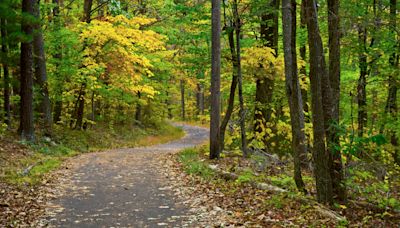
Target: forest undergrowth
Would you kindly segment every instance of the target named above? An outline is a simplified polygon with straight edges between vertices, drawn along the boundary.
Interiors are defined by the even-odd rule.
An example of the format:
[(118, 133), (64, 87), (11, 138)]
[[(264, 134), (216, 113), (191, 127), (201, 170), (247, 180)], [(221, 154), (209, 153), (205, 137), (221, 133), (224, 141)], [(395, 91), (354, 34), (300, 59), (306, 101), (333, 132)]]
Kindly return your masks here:
[(303, 176), (308, 194), (299, 193), (292, 177), (293, 169), (292, 161), (285, 159), (281, 160), (278, 156), (268, 157), (264, 155), (254, 155), (247, 159), (238, 154), (225, 151), (221, 159), (216, 161), (207, 159), (209, 153), (208, 147), (204, 146), (193, 149), (184, 150), (177, 157), (173, 158), (179, 170), (186, 173), (187, 181), (181, 181), (187, 185), (195, 185), (196, 194), (204, 195), (208, 201), (227, 211), (228, 220), (223, 222), (230, 224), (252, 226), (276, 227), (287, 226), (302, 226), (371, 227), (395, 227), (400, 223), (399, 179), (390, 183), (381, 181), (375, 178), (373, 173), (361, 166), (351, 168), (346, 179), (348, 194), (348, 202), (336, 203), (331, 207), (321, 205), (315, 199), (316, 191), (311, 170), (306, 171)]

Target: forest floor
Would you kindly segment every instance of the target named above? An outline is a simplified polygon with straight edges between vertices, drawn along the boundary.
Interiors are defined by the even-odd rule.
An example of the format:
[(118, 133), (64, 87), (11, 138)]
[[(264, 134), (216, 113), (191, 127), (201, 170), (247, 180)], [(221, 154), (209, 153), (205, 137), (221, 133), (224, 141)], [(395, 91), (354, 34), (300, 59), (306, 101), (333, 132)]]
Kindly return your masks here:
[[(8, 218), (7, 227), (27, 226), (32, 227), (193, 227), (371, 227), (397, 227), (400, 222), (400, 213), (387, 207), (383, 210), (361, 198), (352, 198), (350, 203), (329, 208), (319, 205), (314, 199), (311, 174), (304, 177), (311, 195), (305, 196), (296, 191), (290, 172), (290, 165), (273, 158), (261, 161), (260, 158), (244, 159), (236, 154), (225, 151), (222, 159), (210, 162), (207, 158), (207, 148), (201, 145), (208, 139), (208, 131), (204, 128), (178, 123), (186, 133), (186, 137), (166, 143), (162, 140), (158, 145), (119, 149), (110, 149), (103, 152), (88, 153), (68, 158), (57, 170), (42, 178), (40, 183), (33, 187), (15, 188), (0, 182), (0, 219)], [(17, 158), (30, 153), (26, 148), (4, 142), (5, 150), (14, 151), (11, 155)], [(143, 141), (155, 141), (153, 137)], [(136, 145), (150, 145), (142, 142)], [(265, 181), (264, 185), (254, 184)]]
[(65, 164), (64, 168), (57, 172), (58, 181), (54, 182), (55, 199), (48, 206), (45, 220), (42, 224), (48, 223), (52, 226), (61, 227), (136, 227), (173, 226), (190, 226), (194, 221), (187, 220), (188, 209), (177, 200), (168, 179), (169, 174), (163, 171), (163, 158), (167, 153), (172, 153), (204, 143), (208, 136), (208, 131), (204, 128), (182, 125), (186, 134), (184, 138), (167, 143), (148, 147), (144, 147), (124, 149), (118, 149), (96, 153), (85, 154), (71, 159)]
[(52, 139), (41, 136), (38, 131), (36, 143), (32, 144), (21, 141), (11, 132), (6, 135), (0, 135), (0, 227), (37, 227), (45, 225), (39, 220), (45, 213), (46, 203), (58, 196), (59, 192), (55, 191), (55, 186), (59, 185), (59, 172), (63, 173), (67, 168), (66, 164), (70, 159), (79, 161), (79, 154), (84, 154), (88, 152), (111, 150), (118, 148), (127, 148), (152, 145), (164, 143), (183, 137), (184, 132), (180, 129), (164, 123), (163, 125), (156, 128), (146, 128), (128, 124), (120, 125), (99, 124), (92, 128), (85, 131), (78, 131), (69, 129), (58, 125), (54, 126), (54, 130)]

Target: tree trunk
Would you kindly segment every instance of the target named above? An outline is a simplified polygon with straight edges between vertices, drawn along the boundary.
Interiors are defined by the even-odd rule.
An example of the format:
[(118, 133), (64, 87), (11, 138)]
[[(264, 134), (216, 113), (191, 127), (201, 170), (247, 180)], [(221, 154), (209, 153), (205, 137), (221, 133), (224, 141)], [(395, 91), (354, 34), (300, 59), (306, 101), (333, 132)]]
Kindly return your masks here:
[[(394, 50), (389, 59), (389, 63), (393, 71), (393, 72), (389, 77), (389, 85), (387, 101), (386, 102), (385, 113), (390, 114), (393, 122), (397, 122), (397, 115), (398, 111), (397, 102), (398, 79), (399, 65), (399, 55), (400, 43), (398, 40), (395, 45)], [(397, 0), (390, 0), (390, 16), (391, 32), (394, 41), (396, 39), (396, 35), (397, 23), (396, 24), (397, 12), (396, 8), (397, 6)], [(393, 157), (396, 164), (400, 166), (400, 162), (399, 141), (395, 130), (390, 130), (389, 133), (390, 137), (390, 141), (394, 148)]]
[(186, 118), (185, 107), (185, 83), (183, 79), (180, 80), (180, 85), (181, 101), (181, 117), (184, 122)]
[[(42, 114), (43, 126), (45, 135), (50, 136), (52, 131), (52, 125), (51, 104), (49, 96), (47, 77), (46, 62), (43, 35), (41, 29), (41, 25), (39, 21), (35, 26), (35, 31), (33, 39), (34, 49), (35, 71), (35, 75), (36, 81), (39, 87), (40, 99), (40, 111)], [(35, 3), (34, 10), (35, 16), (38, 21), (41, 19), (40, 14), (40, 0), (36, 0), (36, 5)]]
[(246, 119), (244, 106), (243, 89), (243, 79), (241, 69), (241, 47), (240, 43), (241, 29), (241, 22), (238, 10), (238, 5), (237, 0), (235, 0), (234, 3), (234, 12), (235, 22), (236, 44), (236, 53), (237, 69), (239, 100), (240, 111), (239, 115), (241, 132), (241, 147), (243, 154), (244, 157), (248, 157), (247, 141), (246, 134), (246, 130), (245, 123)]
[[(83, 118), (85, 106), (86, 86), (86, 82), (83, 82), (79, 93), (78, 96), (77, 102), (78, 106), (76, 110), (76, 123), (74, 129), (82, 129), (83, 122)], [(91, 21), (92, 1), (93, 0), (85, 0), (84, 3), (84, 12), (82, 20), (83, 22), (90, 23)], [(84, 46), (86, 46), (85, 43)]]
[[(63, 81), (59, 80), (57, 84), (58, 89), (57, 87), (55, 90), (55, 100), (54, 109), (53, 120), (56, 124), (57, 123), (61, 120), (62, 110), (62, 105), (63, 107), (62, 101)], [(56, 30), (60, 28), (61, 26), (61, 22), (59, 14), (60, 10), (60, 4), (59, 0), (53, 0), (54, 7), (53, 9), (53, 13), (55, 28)], [(58, 69), (58, 65), (61, 63), (62, 57), (62, 44), (57, 44), (59, 45), (57, 49), (56, 48), (56, 53), (54, 53), (53, 58), (57, 60), (56, 68), (55, 73), (55, 77), (57, 78), (61, 78), (61, 76)]]
[(307, 151), (305, 134), (304, 129), (304, 118), (300, 85), (298, 77), (297, 66), (296, 41), (296, 4), (295, 0), (282, 0), (282, 20), (283, 32), (284, 52), (285, 66), (286, 86), (286, 90), (289, 102), (291, 123), (292, 127), (292, 145), (294, 164), (294, 180), (299, 191), (306, 193), (305, 185), (302, 178), (301, 169), (301, 160), (300, 156), (301, 154), (305, 155)]
[(136, 121), (141, 122), (142, 122), (142, 107), (140, 99), (141, 99), (141, 92), (138, 92), (137, 94), (139, 101), (136, 107), (135, 118)]
[(76, 122), (74, 128), (75, 129), (82, 129), (83, 125), (83, 120), (84, 110), (85, 100), (86, 90), (85, 92), (86, 87), (86, 83), (83, 83), (81, 86), (80, 92), (79, 92), (77, 100), (76, 107), (77, 107), (75, 116), (76, 118)]
[(221, 150), (225, 149), (224, 148), (225, 131), (230, 119), (233, 112), (234, 107), (235, 93), (238, 82), (237, 69), (237, 57), (235, 49), (234, 36), (234, 29), (231, 25), (227, 32), (230, 49), (231, 56), (232, 60), (232, 65), (233, 69), (231, 86), (230, 87), (230, 91), (227, 110), (225, 114), (224, 118), (221, 124), (220, 130), (221, 136), (220, 138), (221, 142)]
[(7, 22), (5, 19), (1, 19), (1, 36), (2, 52), (4, 59), (3, 64), (2, 62), (4, 74), (4, 92), (3, 90), (4, 96), (4, 115), (5, 125), (6, 123), (9, 129), (11, 126), (11, 116), (10, 95), (10, 80), (8, 64), (8, 55), (7, 34), (7, 30), (6, 25), (7, 27)]
[(359, 54), (359, 63), (360, 75), (358, 80), (357, 89), (358, 116), (358, 137), (363, 137), (364, 132), (364, 128), (367, 124), (366, 99), (367, 99), (366, 94), (366, 80), (368, 72), (367, 71), (368, 64), (367, 61), (366, 49), (367, 35), (367, 31), (363, 25), (359, 25), (358, 32), (359, 43), (360, 47)]
[(196, 114), (200, 115), (203, 115), (204, 113), (204, 89), (202, 83), (198, 83), (197, 86), (197, 105), (198, 113)]
[(91, 16), (92, 6), (93, 0), (84, 0), (84, 14), (82, 20), (83, 22), (90, 23), (91, 21)]
[[(328, 124), (339, 124), (340, 87), (340, 31), (339, 24), (340, 26), (339, 9), (339, 0), (328, 0), (328, 19), (329, 41), (329, 79), (332, 90), (332, 121), (328, 120)], [(331, 127), (330, 125), (331, 138), (327, 140), (330, 153), (332, 157), (331, 168), (331, 173), (334, 197), (341, 201), (345, 201), (346, 195), (345, 186), (343, 182), (344, 176), (342, 160), (341, 155), (341, 151), (336, 148), (340, 148), (339, 143), (339, 137), (336, 131), (335, 132), (336, 127)]]
[(326, 74), (325, 64), (324, 60), (322, 42), (320, 35), (318, 24), (316, 4), (315, 0), (305, 0), (305, 5), (307, 21), (309, 50), (310, 52), (310, 77), (312, 97), (312, 108), (313, 130), (314, 140), (313, 157), (314, 163), (317, 193), (317, 200), (322, 203), (333, 203), (332, 181), (329, 169), (329, 155), (325, 147), (325, 130), (324, 111), (322, 99), (323, 94), (322, 89), (322, 81)]
[[(19, 128), (21, 137), (23, 140), (34, 141), (34, 126), (33, 103), (33, 42), (29, 40), (24, 40), (21, 44), (21, 56), (20, 60), (21, 76), (21, 92), (20, 90), (21, 99), (20, 128)], [(30, 14), (33, 18), (35, 0), (22, 0), (22, 14)], [(31, 21), (25, 17), (22, 20), (22, 32), (27, 36), (33, 36), (33, 29)]]
[(221, 33), (221, 0), (212, 0), (212, 52), (211, 63), (212, 67), (211, 74), (211, 98), (210, 121), (210, 159), (216, 159), (220, 157), (221, 148), (220, 145), (220, 87), (220, 79), (221, 57), (221, 45), (220, 41)]
[[(302, 95), (303, 105), (304, 112), (308, 113), (309, 111), (309, 107), (307, 103), (308, 99), (308, 91), (306, 88), (302, 88), (301, 91)], [(301, 21), (300, 28), (303, 29), (307, 28), (306, 27), (306, 19), (304, 1), (302, 1), (301, 6), (301, 17), (300, 15)], [(300, 56), (303, 61), (307, 61), (306, 58), (306, 43), (305, 43), (301, 45), (300, 50)], [(306, 70), (306, 66), (305, 65), (300, 68), (300, 74), (304, 76), (300, 79), (303, 81), (304, 84), (306, 82), (306, 78), (307, 74)], [(309, 117), (305, 117), (305, 121), (308, 123), (310, 122), (310, 118)], [(310, 136), (306, 137), (309, 138), (309, 137)]]
[[(264, 77), (256, 79), (256, 92), (255, 101), (254, 132), (261, 132), (262, 130), (270, 120), (272, 112), (272, 108), (270, 106), (272, 101), (274, 86), (274, 80), (266, 75)], [(277, 56), (278, 52), (278, 41), (279, 33), (278, 35), (279, 0), (270, 0), (269, 7), (270, 12), (266, 13), (261, 16), (260, 31), (261, 39), (264, 46), (270, 47), (274, 49)], [(268, 147), (266, 138), (264, 142), (267, 148)]]
[(173, 118), (171, 103), (168, 90), (166, 92), (166, 100), (165, 102), (167, 107), (168, 113), (168, 118), (171, 119)]

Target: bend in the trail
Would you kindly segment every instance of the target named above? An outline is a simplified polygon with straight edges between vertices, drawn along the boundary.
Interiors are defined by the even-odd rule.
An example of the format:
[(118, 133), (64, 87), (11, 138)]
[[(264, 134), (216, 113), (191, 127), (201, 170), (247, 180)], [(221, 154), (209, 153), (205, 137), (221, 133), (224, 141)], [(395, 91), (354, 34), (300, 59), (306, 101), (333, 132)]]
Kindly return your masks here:
[(168, 175), (164, 175), (160, 161), (162, 156), (204, 143), (208, 136), (208, 131), (203, 128), (179, 124), (186, 133), (186, 137), (179, 140), (157, 146), (113, 150), (82, 155), (70, 160), (57, 189), (64, 194), (53, 202), (51, 207), (48, 211), (50, 226), (59, 227), (154, 227), (165, 226), (169, 227), (182, 226), (188, 211), (175, 197), (171, 188), (168, 184)]

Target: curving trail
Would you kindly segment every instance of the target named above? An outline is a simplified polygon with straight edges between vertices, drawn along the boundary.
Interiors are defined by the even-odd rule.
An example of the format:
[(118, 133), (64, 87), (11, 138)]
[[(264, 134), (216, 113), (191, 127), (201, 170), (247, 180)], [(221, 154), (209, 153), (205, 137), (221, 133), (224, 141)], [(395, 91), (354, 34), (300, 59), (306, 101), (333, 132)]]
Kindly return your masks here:
[(177, 125), (183, 128), (186, 133), (184, 138), (165, 144), (148, 147), (112, 150), (104, 152), (85, 154), (72, 159), (67, 170), (63, 173), (66, 177), (58, 187), (64, 194), (53, 202), (52, 211), (47, 219), (51, 227), (162, 227), (178, 227), (183, 226), (182, 222), (186, 216), (188, 209), (181, 205), (175, 198), (161, 167), (161, 157), (167, 153), (172, 153), (204, 143), (208, 136), (208, 130), (203, 128), (185, 125)]

